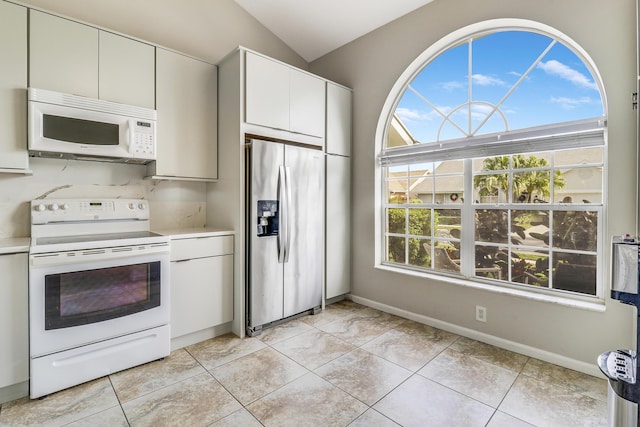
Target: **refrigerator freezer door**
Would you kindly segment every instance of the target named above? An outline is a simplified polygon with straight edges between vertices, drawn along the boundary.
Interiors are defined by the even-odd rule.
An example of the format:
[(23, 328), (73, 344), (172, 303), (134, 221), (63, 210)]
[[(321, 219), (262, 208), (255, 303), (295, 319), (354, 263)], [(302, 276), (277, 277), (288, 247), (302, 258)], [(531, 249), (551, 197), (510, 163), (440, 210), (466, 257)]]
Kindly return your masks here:
[[(250, 268), (247, 273), (249, 286), (247, 290), (248, 300), (248, 317), (249, 327), (254, 327), (283, 318), (283, 264), (279, 263), (279, 245), (280, 233), (277, 235), (258, 237), (258, 224), (259, 218), (263, 213), (258, 211), (259, 200), (278, 200), (280, 180), (279, 167), (284, 163), (284, 148), (283, 144), (254, 140), (251, 145), (247, 167), (251, 177), (246, 180), (250, 186), (247, 190), (251, 196), (248, 201), (247, 236), (249, 243), (248, 264)], [(280, 204), (278, 215), (281, 215), (282, 208), (280, 200)]]
[(290, 232), (288, 249), (289, 259), (284, 265), (284, 318), (320, 306), (322, 301), (324, 198), (324, 156), (321, 151), (286, 145), (284, 155), (289, 177), (287, 183), (291, 192), (291, 203), (289, 212)]

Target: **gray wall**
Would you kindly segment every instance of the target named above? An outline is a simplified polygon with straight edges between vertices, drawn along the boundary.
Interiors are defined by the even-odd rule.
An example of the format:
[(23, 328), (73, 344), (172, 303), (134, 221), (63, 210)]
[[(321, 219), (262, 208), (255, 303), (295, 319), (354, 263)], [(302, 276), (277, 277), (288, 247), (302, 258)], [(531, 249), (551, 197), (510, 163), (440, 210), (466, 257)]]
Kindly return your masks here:
[[(376, 129), (384, 102), (396, 80), (412, 61), (432, 44), (444, 36), (460, 28), (484, 20), (499, 18), (517, 18), (534, 20), (558, 29), (582, 46), (595, 62), (603, 78), (608, 104), (608, 166), (605, 185), (608, 191), (608, 206), (605, 216), (605, 258), (608, 265), (608, 244), (611, 235), (635, 231), (636, 181), (636, 153), (635, 114), (630, 107), (631, 93), (635, 91), (635, 2), (631, 0), (537, 0), (437, 0), (311, 63), (310, 71), (354, 88), (354, 139), (352, 172), (353, 216), (352, 227), (353, 249), (353, 295), (430, 318), (497, 343), (517, 345), (533, 354), (567, 364), (578, 360), (577, 367), (597, 372), (594, 365), (597, 355), (606, 350), (633, 346), (635, 317), (632, 309), (607, 298), (605, 312), (591, 311), (428, 279), (375, 269), (374, 239), (376, 207), (375, 186)], [(475, 322), (475, 304), (488, 307), (488, 323)], [(609, 294), (609, 274), (607, 270), (605, 288)]]

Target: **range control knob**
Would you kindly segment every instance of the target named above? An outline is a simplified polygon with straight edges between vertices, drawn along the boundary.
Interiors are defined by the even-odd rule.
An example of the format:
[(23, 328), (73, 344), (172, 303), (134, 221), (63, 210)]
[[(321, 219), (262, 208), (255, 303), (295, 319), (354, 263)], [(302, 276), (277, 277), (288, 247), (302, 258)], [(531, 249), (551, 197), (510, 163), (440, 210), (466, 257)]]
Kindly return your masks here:
[(59, 207), (59, 205), (55, 203), (48, 205), (48, 209), (52, 211), (57, 211)]
[(65, 203), (61, 205), (60, 204), (60, 209), (63, 210), (67, 210), (69, 209), (69, 205)]
[(34, 210), (38, 212), (41, 212), (45, 210), (46, 208), (47, 207), (43, 204), (38, 204), (34, 206)]
[(144, 210), (145, 208), (145, 204), (143, 203), (139, 203), (138, 206), (139, 209)]
[(128, 207), (130, 210), (134, 210), (135, 208), (135, 207), (134, 203), (128, 203)]

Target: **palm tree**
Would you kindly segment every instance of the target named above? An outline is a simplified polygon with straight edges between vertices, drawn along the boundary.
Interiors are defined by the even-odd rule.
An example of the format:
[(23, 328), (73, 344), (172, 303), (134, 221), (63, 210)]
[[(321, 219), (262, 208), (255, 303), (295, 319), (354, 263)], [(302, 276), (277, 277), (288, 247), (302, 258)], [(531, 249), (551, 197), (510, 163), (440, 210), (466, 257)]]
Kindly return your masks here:
[[(550, 194), (551, 178), (548, 170), (527, 170), (520, 172), (513, 172), (512, 190), (516, 199), (519, 195), (522, 202), (531, 203), (534, 193), (547, 198)], [(502, 156), (487, 158), (483, 161), (483, 171), (495, 171), (511, 169), (532, 169), (548, 167), (549, 165), (546, 159), (533, 156), (520, 155)], [(497, 194), (499, 190), (509, 193), (509, 174), (505, 173), (478, 175), (474, 177), (474, 186), (478, 189), (481, 196)], [(554, 187), (561, 188), (565, 186), (565, 181), (560, 171), (556, 170), (554, 174)]]

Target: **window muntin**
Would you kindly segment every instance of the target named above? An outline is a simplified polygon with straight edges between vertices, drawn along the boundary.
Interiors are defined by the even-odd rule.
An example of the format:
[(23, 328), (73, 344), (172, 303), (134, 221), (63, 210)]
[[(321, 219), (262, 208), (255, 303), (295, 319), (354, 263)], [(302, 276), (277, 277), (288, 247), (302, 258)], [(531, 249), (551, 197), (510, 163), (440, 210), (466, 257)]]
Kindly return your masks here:
[[(387, 206), (403, 210), (405, 231), (391, 235), (387, 232), (383, 263), (512, 285), (570, 291), (585, 295), (597, 295), (598, 236), (602, 230), (604, 150), (604, 130), (603, 101), (588, 66), (576, 53), (554, 37), (527, 31), (510, 30), (487, 33), (464, 40), (428, 62), (409, 84), (397, 103), (380, 159), (386, 175)], [(398, 180), (406, 191), (403, 199), (391, 198), (389, 189), (399, 187)], [(420, 214), (428, 212), (429, 228), (418, 228)], [(396, 255), (390, 255), (388, 243), (393, 236)], [(408, 170), (402, 177), (390, 176), (389, 171)], [(455, 169), (455, 173), (446, 174), (448, 167)]]

